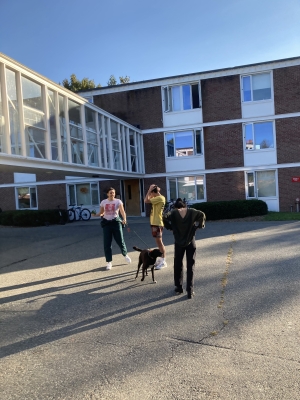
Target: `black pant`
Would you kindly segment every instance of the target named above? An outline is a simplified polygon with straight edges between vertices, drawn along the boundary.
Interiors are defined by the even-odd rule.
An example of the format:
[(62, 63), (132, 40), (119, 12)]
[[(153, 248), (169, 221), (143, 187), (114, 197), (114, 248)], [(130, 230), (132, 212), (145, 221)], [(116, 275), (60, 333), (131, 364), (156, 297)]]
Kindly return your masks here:
[(174, 281), (176, 287), (182, 288), (183, 280), (183, 258), (186, 251), (187, 272), (187, 276), (186, 287), (187, 292), (192, 291), (194, 286), (194, 271), (196, 252), (196, 248), (195, 237), (192, 241), (187, 247), (182, 247), (175, 243), (174, 248)]

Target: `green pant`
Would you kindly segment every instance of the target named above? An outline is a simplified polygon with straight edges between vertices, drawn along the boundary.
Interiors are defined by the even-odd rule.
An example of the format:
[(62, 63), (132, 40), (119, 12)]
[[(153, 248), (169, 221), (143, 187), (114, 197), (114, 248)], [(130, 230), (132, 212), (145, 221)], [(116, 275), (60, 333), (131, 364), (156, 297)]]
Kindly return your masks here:
[(103, 230), (104, 253), (105, 253), (106, 262), (112, 262), (112, 239), (114, 238), (121, 251), (122, 255), (125, 256), (127, 255), (127, 250), (123, 235), (122, 227), (122, 223), (115, 219), (110, 221), (105, 219), (103, 219), (101, 223)]

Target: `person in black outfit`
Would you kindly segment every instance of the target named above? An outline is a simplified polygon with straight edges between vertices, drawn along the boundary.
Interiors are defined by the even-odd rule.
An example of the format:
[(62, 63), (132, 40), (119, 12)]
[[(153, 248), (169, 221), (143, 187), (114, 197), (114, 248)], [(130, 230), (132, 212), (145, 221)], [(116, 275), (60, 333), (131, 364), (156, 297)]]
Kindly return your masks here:
[(174, 271), (175, 293), (179, 294), (183, 293), (183, 257), (186, 252), (187, 273), (186, 288), (188, 299), (191, 299), (194, 295), (194, 269), (196, 253), (195, 233), (198, 228), (205, 228), (206, 215), (201, 211), (196, 210), (192, 208), (188, 209), (182, 199), (178, 198), (175, 203), (175, 208), (171, 211), (163, 216), (164, 226), (168, 229), (173, 231), (175, 243), (174, 244)]

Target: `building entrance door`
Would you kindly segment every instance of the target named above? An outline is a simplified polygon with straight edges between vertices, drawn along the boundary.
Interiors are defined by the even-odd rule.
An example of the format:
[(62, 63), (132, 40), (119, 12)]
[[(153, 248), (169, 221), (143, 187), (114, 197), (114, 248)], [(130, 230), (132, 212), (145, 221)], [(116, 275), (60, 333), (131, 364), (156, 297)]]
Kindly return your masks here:
[(140, 199), (139, 179), (134, 179), (132, 180), (126, 180), (124, 181), (126, 208), (126, 212), (127, 216), (141, 216)]

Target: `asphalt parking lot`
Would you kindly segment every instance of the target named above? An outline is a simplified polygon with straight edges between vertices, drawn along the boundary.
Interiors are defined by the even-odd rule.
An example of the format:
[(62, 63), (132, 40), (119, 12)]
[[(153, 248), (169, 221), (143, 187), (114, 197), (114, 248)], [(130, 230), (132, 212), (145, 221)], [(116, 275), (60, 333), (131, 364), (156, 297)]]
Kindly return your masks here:
[(186, 294), (174, 296), (172, 260), (173, 254), (173, 238), (170, 232), (164, 231), (164, 240), (167, 250), (168, 267), (156, 272), (157, 285), (152, 283), (150, 275), (142, 282), (134, 279), (139, 255), (131, 246), (154, 247), (147, 218), (129, 218), (130, 232), (124, 231), (125, 239), (132, 262), (129, 266), (113, 245), (113, 269), (106, 272), (102, 241), (102, 232), (98, 220), (55, 226), (32, 228), (0, 227), (0, 399), (42, 400), (46, 399), (89, 400), (208, 399), (240, 400), (247, 399), (300, 399), (300, 267), (300, 222), (208, 222), (205, 229), (197, 233), (197, 251), (195, 289), (196, 295), (192, 300), (187, 300)]

